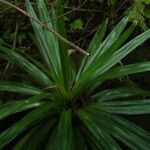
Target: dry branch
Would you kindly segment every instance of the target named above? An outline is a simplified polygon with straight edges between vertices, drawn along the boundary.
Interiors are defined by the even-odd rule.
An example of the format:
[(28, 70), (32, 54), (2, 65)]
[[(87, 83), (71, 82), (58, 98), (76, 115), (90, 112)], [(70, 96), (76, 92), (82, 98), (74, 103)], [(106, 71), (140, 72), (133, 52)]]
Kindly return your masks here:
[(44, 29), (54, 34), (55, 35), (61, 40), (65, 43), (73, 48), (78, 51), (87, 56), (89, 56), (89, 53), (84, 50), (78, 46), (66, 39), (54, 30), (49, 28), (49, 26), (48, 28), (46, 24), (45, 26), (45, 24), (34, 17), (28, 14), (28, 13), (17, 6), (9, 2), (4, 0), (0, 0), (0, 2), (1, 2), (15, 9), (24, 15), (28, 17), (36, 22)]

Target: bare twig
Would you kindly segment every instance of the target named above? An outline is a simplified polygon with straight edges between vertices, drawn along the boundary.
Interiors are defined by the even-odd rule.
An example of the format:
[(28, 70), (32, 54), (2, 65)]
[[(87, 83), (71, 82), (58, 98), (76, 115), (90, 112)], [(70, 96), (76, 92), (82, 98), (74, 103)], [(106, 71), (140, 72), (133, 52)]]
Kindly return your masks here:
[(1, 2), (9, 6), (10, 6), (18, 11), (24, 15), (28, 17), (36, 22), (44, 29), (54, 34), (55, 35), (61, 40), (65, 43), (78, 51), (87, 56), (89, 56), (89, 53), (85, 51), (81, 48), (73, 43), (66, 39), (54, 30), (47, 27), (47, 25), (45, 25), (45, 24), (34, 17), (30, 15), (25, 11), (21, 9), (15, 5), (11, 3), (4, 0), (0, 0), (0, 2)]

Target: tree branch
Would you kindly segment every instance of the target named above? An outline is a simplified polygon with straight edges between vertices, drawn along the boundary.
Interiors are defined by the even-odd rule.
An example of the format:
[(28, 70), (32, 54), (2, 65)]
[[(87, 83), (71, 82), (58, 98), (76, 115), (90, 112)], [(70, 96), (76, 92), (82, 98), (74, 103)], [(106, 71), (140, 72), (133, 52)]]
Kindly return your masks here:
[(34, 17), (29, 15), (27, 12), (21, 9), (15, 5), (9, 2), (4, 0), (0, 0), (0, 2), (1, 2), (15, 9), (24, 15), (28, 17), (36, 22), (44, 29), (54, 34), (55, 35), (61, 40), (65, 43), (73, 48), (78, 51), (87, 56), (89, 56), (89, 53), (82, 49), (78, 46), (66, 39), (54, 30), (47, 27), (47, 25), (45, 25), (45, 24)]

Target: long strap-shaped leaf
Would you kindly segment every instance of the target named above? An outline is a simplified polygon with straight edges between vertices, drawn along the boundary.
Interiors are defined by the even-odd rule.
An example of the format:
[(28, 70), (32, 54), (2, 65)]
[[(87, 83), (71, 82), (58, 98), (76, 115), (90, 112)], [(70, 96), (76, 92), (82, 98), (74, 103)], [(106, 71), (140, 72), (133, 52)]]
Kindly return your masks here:
[(136, 26), (132, 25), (120, 35), (107, 50), (105, 50), (105, 52), (92, 62), (91, 67), (90, 65), (88, 70), (92, 69), (93, 71), (93, 76), (94, 74), (94, 68), (95, 70), (97, 75), (97, 73), (99, 68), (104, 64), (105, 64), (105, 62), (109, 60), (114, 53), (121, 47), (133, 32), (135, 28), (135, 27)]
[(131, 74), (144, 72), (146, 71), (150, 71), (150, 62), (143, 62), (141, 63), (137, 63), (129, 65), (118, 67), (117, 67), (113, 69), (111, 69), (103, 74), (99, 75), (91, 82), (90, 81), (91, 85), (88, 86), (93, 89), (97, 87), (99, 85), (104, 81), (116, 78), (127, 75)]
[(117, 63), (131, 52), (141, 44), (146, 41), (146, 40), (150, 38), (150, 30), (148, 30), (146, 31), (129, 42), (122, 47), (117, 51), (103, 64), (102, 64), (97, 72), (100, 74), (104, 73), (106, 71), (116, 64)]
[(95, 150), (99, 149), (103, 149), (101, 144), (90, 131), (91, 130), (87, 130), (89, 129), (85, 126), (84, 127), (84, 123), (81, 127), (80, 125), (80, 130), (83, 135), (84, 138), (87, 146), (89, 149)]
[(129, 100), (123, 101), (124, 100), (120, 101), (112, 102), (107, 102), (101, 103), (94, 107), (97, 107), (103, 111), (104, 111), (116, 114), (134, 115), (143, 114), (149, 114), (150, 112), (150, 100)]
[[(72, 70), (73, 68), (71, 67), (71, 63), (69, 59), (70, 59), (68, 53), (68, 46), (63, 42), (59, 40), (59, 46), (61, 61), (61, 66), (63, 75), (63, 79), (64, 85), (67, 91), (68, 89), (69, 91), (71, 80)], [(57, 17), (59, 18), (57, 19), (56, 20), (56, 25), (57, 29), (56, 29), (59, 34), (66, 38), (67, 37), (66, 33), (65, 22), (64, 16), (60, 16), (63, 14), (64, 14), (63, 3), (62, 5), (62, 0), (57, 0), (56, 5), (57, 3), (56, 16), (54, 17), (58, 18)]]
[[(101, 43), (103, 39), (107, 29), (108, 19), (106, 19), (106, 20), (102, 22), (100, 26), (98, 28), (89, 46), (87, 50), (90, 54), (91, 55), (99, 48), (100, 44)], [(76, 78), (77, 81), (81, 73), (82, 72), (88, 58), (86, 57), (85, 56), (82, 60), (81, 64), (78, 71)]]
[(52, 84), (51, 80), (49, 79), (45, 73), (43, 73), (43, 71), (38, 68), (35, 64), (31, 62), (24, 56), (20, 53), (12, 50), (12, 49), (0, 45), (0, 52), (2, 52), (2, 55), (4, 53), (7, 59), (12, 60), (10, 61), (15, 61), (15, 63), (17, 63), (20, 68), (24, 70), (30, 74), (37, 80), (42, 84), (47, 85), (47, 86)]
[(35, 135), (35, 131), (36, 133), (39, 128), (40, 126), (41, 128), (41, 124), (37, 124), (39, 125), (33, 126), (35, 127), (30, 129), (30, 130), (24, 137), (19, 140), (20, 141), (16, 143), (15, 146), (13, 146), (12, 150), (24, 150), (25, 149), (25, 145), (28, 141), (28, 140), (32, 141), (30, 140), (32, 137), (34, 133)]
[(140, 96), (141, 98), (141, 96), (145, 97), (146, 96), (150, 96), (150, 92), (148, 91), (143, 90), (138, 88), (134, 88), (120, 87), (121, 88), (117, 88), (105, 90), (94, 95), (92, 97), (94, 101), (102, 102), (107, 101), (111, 101), (123, 98), (135, 96)]
[(65, 110), (61, 113), (60, 120), (58, 127), (58, 130), (56, 136), (55, 138), (54, 136), (54, 141), (52, 145), (51, 144), (49, 145), (48, 146), (50, 150), (55, 150), (59, 149), (64, 150), (73, 150), (75, 147), (73, 140), (73, 136), (72, 121), (71, 122), (72, 115), (70, 110)]
[(148, 71), (150, 71), (150, 61), (148, 62), (138, 63), (124, 66), (115, 68), (110, 70), (107, 72), (97, 77), (98, 80), (106, 80), (115, 78), (129, 74), (138, 73)]
[(87, 110), (91, 115), (91, 117), (95, 118), (95, 120), (99, 125), (103, 124), (112, 135), (120, 141), (122, 142), (129, 147), (134, 150), (148, 150), (150, 146), (150, 134), (144, 130), (130, 122), (120, 117), (114, 116), (101, 110), (92, 106), (90, 109), (90, 106)]
[(28, 146), (28, 150), (32, 150), (43, 149), (45, 148), (45, 144), (50, 133), (51, 128), (52, 129), (56, 122), (56, 119), (52, 118), (48, 118), (50, 119), (45, 122), (43, 122), (37, 127), (35, 127), (27, 134), (17, 143), (13, 149), (14, 150), (19, 150), (17, 149), (25, 150)]
[(29, 113), (19, 121), (14, 124), (9, 128), (2, 133), (0, 135), (0, 149), (1, 149), (14, 139), (16, 137), (28, 128), (33, 125), (34, 125), (41, 120), (46, 116), (47, 116), (48, 113), (50, 109), (55, 108), (57, 105), (53, 103), (48, 103), (42, 106), (37, 109), (34, 110)]
[[(117, 40), (114, 41), (110, 47), (106, 49), (104, 53), (98, 57), (97, 58), (95, 61), (94, 59), (91, 65), (92, 70), (94, 68), (93, 72), (89, 73), (87, 73), (87, 78), (90, 77), (88, 78), (93, 78), (94, 74), (94, 69), (96, 72), (103, 63), (104, 65), (106, 61), (112, 56), (114, 52), (118, 50), (119, 47), (120, 49), (120, 47), (128, 38), (132, 33), (134, 31), (135, 27), (136, 26), (132, 25), (120, 35)], [(76, 79), (76, 82), (79, 78), (80, 73), (81, 75), (81, 71), (82, 69), (84, 64), (86, 64), (84, 59), (83, 58), (84, 63), (82, 63), (79, 69)], [(90, 65), (89, 68), (90, 70)], [(83, 74), (83, 71), (82, 72)]]
[[(89, 80), (96, 78), (98, 76), (99, 76), (115, 65), (117, 63), (128, 54), (131, 52), (137, 47), (145, 41), (150, 38), (150, 30), (149, 30), (145, 32), (135, 38), (126, 44), (117, 51), (109, 58), (108, 57), (107, 61), (102, 62), (104, 61), (102, 60), (106, 58), (104, 58), (101, 60), (99, 60), (99, 63), (101, 63), (101, 67), (100, 65), (98, 69), (96, 65), (94, 68), (94, 65), (85, 73), (84, 74), (79, 80), (77, 83), (77, 89), (81, 88), (80, 87), (84, 88), (87, 84)], [(80, 90), (81, 92), (81, 89)]]
[(84, 68), (84, 72), (90, 65), (93, 65), (93, 61), (100, 57), (100, 55), (102, 55), (110, 46), (111, 48), (111, 46), (118, 38), (124, 29), (128, 21), (128, 20), (127, 18), (123, 18), (116, 26), (112, 31), (106, 38), (103, 42), (91, 57), (89, 58), (88, 59)]
[(23, 83), (10, 82), (4, 81), (0, 81), (0, 91), (7, 91), (11, 92), (22, 93), (32, 95), (38, 95), (42, 93), (42, 90), (38, 89), (39, 88), (34, 87), (31, 85)]
[(128, 21), (128, 20), (127, 18), (123, 18), (116, 26), (112, 31), (107, 37), (104, 41), (96, 51), (87, 62), (88, 62), (86, 65), (85, 69), (91, 64), (94, 59), (99, 56), (107, 50), (113, 43), (114, 42), (115, 42), (125, 27)]
[[(97, 72), (102, 64), (106, 64), (104, 63), (109, 60), (114, 53), (115, 52), (119, 49), (117, 48), (121, 48), (120, 47), (128, 38), (132, 33), (134, 31), (135, 27), (136, 26), (132, 25), (120, 35), (117, 40), (115, 40), (111, 46), (106, 50), (105, 51), (103, 54), (96, 58), (98, 59), (94, 60), (93, 61), (91, 65), (91, 68), (90, 65), (88, 70), (90, 70), (90, 67), (93, 71), (92, 72), (88, 71), (90, 72), (87, 71), (87, 76), (83, 78), (95, 78), (95, 75), (96, 77), (98, 73)], [(91, 87), (91, 91), (93, 90)], [(77, 79), (78, 81), (78, 78)]]
[(120, 150), (120, 148), (117, 143), (113, 140), (107, 131), (103, 128), (102, 128), (99, 126), (98, 125), (86, 112), (82, 110), (78, 110), (77, 114), (78, 116), (83, 122), (95, 137), (98, 141), (99, 139), (99, 141), (104, 149), (106, 150), (110, 149), (115, 150)]
[(27, 99), (13, 102), (11, 103), (5, 104), (0, 106), (0, 120), (1, 120), (9, 116), (10, 115), (20, 112), (24, 111), (29, 109), (38, 107), (44, 103), (40, 101), (40, 100), (49, 96), (51, 95), (47, 93), (44, 94), (40, 95), (31, 97)]
[[(99, 60), (99, 62), (98, 62), (100, 65), (96, 64), (95, 66), (94, 68), (94, 63), (86, 74), (92, 73), (95, 71), (96, 71), (94, 76), (94, 74), (93, 74), (93, 78), (96, 78), (96, 76), (101, 74), (108, 70), (109, 69), (117, 63), (123, 58), (131, 52), (137, 47), (145, 41), (150, 38), (150, 30), (149, 30), (145, 32), (135, 38), (126, 44), (117, 51), (110, 57), (108, 57), (107, 59), (107, 55), (109, 55), (109, 51), (107, 54), (106, 52), (106, 56), (107, 60), (106, 58), (106, 61), (104, 56), (103, 59)], [(97, 68), (97, 65), (98, 65), (99, 68)], [(95, 70), (95, 68), (96, 67), (97, 70)]]
[(100, 55), (95, 59), (93, 61), (89, 67), (88, 67), (87, 71), (91, 69), (93, 70), (93, 74), (95, 69), (96, 73), (100, 67), (104, 64), (105, 64), (105, 62), (109, 60), (114, 53), (121, 47), (133, 32), (135, 28), (134, 24), (133, 26), (132, 24), (128, 29), (123, 32), (111, 45), (112, 46), (110, 46)]
[[(83, 84), (80, 83), (80, 85), (77, 90), (78, 91), (82, 91), (82, 89), (86, 91), (87, 93), (87, 91), (91, 91), (91, 89), (93, 90), (95, 88), (103, 82), (103, 81), (115, 78), (126, 75), (131, 74), (143, 72), (148, 71), (150, 71), (150, 62), (142, 62), (144, 63), (139, 63), (128, 65), (122, 67), (118, 67), (110, 70), (106, 72), (103, 74), (97, 75), (97, 78), (93, 79), (94, 80), (90, 79), (91, 81), (85, 84), (81, 83)], [(84, 82), (86, 81), (83, 77), (83, 81), (80, 82)]]
[(122, 119), (121, 119), (114, 117), (115, 121), (114, 126), (112, 123), (112, 130), (113, 128), (112, 134), (113, 136), (125, 144), (132, 149), (137, 150), (149, 150), (150, 144), (150, 137), (149, 133), (148, 133), (137, 126), (133, 124)]
[[(44, 60), (46, 63), (49, 69), (52, 71), (53, 77), (59, 77), (61, 68), (60, 61), (59, 49), (58, 44), (58, 39), (57, 41), (53, 34), (49, 32), (44, 30), (40, 25), (33, 20), (31, 18), (31, 22), (36, 35), (38, 41), (40, 46), (39, 49), (41, 53), (43, 56)], [(47, 10), (45, 4), (43, 0), (39, 0), (41, 1), (38, 1), (39, 11), (40, 9), (40, 14), (41, 18), (47, 22), (47, 21), (50, 21)], [(31, 4), (29, 1), (30, 0), (26, 0), (26, 5), (28, 13), (35, 18), (37, 18), (37, 17)], [(53, 28), (51, 23), (49, 22), (48, 25), (52, 28)]]
[[(58, 69), (60, 69), (56, 71), (59, 73), (59, 76), (61, 75), (60, 72), (61, 73), (60, 54), (58, 40), (58, 38), (51, 33), (46, 31), (44, 31), (45, 34), (47, 38), (47, 40), (51, 41), (46, 43), (48, 44), (47, 45), (49, 46), (49, 54), (52, 55), (56, 56), (52, 58), (52, 56), (51, 57), (50, 59), (54, 59), (52, 60), (52, 64), (53, 62), (56, 63), (55, 65), (57, 65), (57, 63), (59, 64), (59, 68)], [(53, 29), (54, 28), (52, 22), (45, 4), (44, 0), (38, 0), (37, 3), (38, 8), (40, 16), (40, 20), (46, 24), (47, 24), (47, 26), (51, 29)], [(55, 68), (53, 69), (57, 69), (57, 68)], [(63, 29), (63, 26), (62, 27)]]

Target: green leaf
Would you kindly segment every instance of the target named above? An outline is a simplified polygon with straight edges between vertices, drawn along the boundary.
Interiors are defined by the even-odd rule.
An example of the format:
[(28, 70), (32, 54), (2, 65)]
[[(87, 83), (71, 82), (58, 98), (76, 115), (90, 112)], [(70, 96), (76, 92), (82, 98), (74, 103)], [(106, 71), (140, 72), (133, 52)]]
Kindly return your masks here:
[[(38, 129), (37, 127), (35, 131), (33, 127), (33, 130), (31, 130), (30, 138), (28, 138), (26, 142), (24, 144), (21, 150), (26, 150), (27, 146), (28, 148), (28, 150), (36, 150), (41, 148), (41, 149), (45, 148), (45, 143), (47, 142), (47, 138), (51, 132), (51, 131), (54, 126), (56, 122), (56, 119), (52, 118), (49, 118), (49, 120), (45, 122), (44, 120), (41, 124), (38, 125)], [(19, 144), (23, 139), (21, 139), (19, 143), (16, 146), (19, 145)]]
[(99, 46), (97, 50), (95, 51), (93, 55), (89, 57), (85, 65), (84, 69), (82, 73), (83, 73), (90, 67), (88, 66), (93, 66), (93, 62), (95, 62), (95, 60), (99, 59), (99, 56), (103, 54), (106, 50), (107, 51), (108, 48), (117, 40), (124, 29), (128, 21), (128, 19), (127, 18), (123, 18), (115, 27), (112, 31), (106, 38)]
[[(117, 50), (119, 49), (117, 48), (121, 48), (120, 47), (128, 38), (133, 32), (135, 28), (135, 25), (131, 25), (128, 29), (124, 31), (114, 43), (97, 59), (99, 59), (98, 64), (100, 61), (100, 64), (102, 60), (104, 62), (110, 59), (108, 58), (111, 57), (112, 54)], [(90, 88), (90, 91), (92, 91), (95, 87), (99, 85), (98, 82), (97, 82), (93, 88)], [(96, 72), (99, 68), (99, 67), (97, 64), (97, 67)], [(92, 75), (93, 77), (93, 72)]]
[(138, 25), (139, 26), (144, 30), (147, 30), (148, 28), (148, 27), (145, 20), (144, 15), (145, 4), (143, 2), (146, 0), (135, 0), (130, 8), (126, 11), (126, 15), (128, 16), (130, 21), (134, 24)]
[(54, 142), (56, 139), (58, 129), (58, 125), (56, 125), (53, 129), (50, 135), (50, 137), (48, 137), (48, 142), (47, 140), (46, 148), (44, 149), (49, 150), (51, 147), (51, 150), (55, 150), (54, 147), (55, 149), (54, 145), (53, 147), (51, 146), (55, 143)]
[(0, 91), (5, 91), (9, 92), (7, 91), (11, 92), (22, 93), (32, 95), (38, 95), (42, 93), (42, 90), (39, 89), (28, 84), (22, 83), (10, 82), (4, 81), (0, 81)]
[[(68, 46), (63, 42), (59, 39), (59, 46), (61, 61), (61, 65), (63, 77), (63, 82), (64, 86), (68, 92), (70, 85), (72, 81), (71, 82), (72, 69), (70, 59), (68, 53)], [(57, 0), (56, 4), (57, 8), (56, 10), (56, 14), (55, 18), (57, 18), (55, 22), (56, 22), (56, 28), (57, 28), (56, 30), (59, 34), (65, 38), (67, 38), (65, 24), (64, 16), (61, 14), (64, 14), (63, 3), (62, 5), (62, 0)]]
[(81, 19), (77, 19), (73, 21), (70, 25), (71, 30), (83, 30), (83, 21)]
[[(39, 49), (39, 50), (43, 56), (43, 58), (46, 63), (48, 67), (51, 71), (52, 72), (52, 76), (55, 80), (57, 76), (58, 77), (59, 77), (61, 70), (60, 59), (58, 43), (57, 39), (54, 37), (53, 33), (50, 32), (43, 29), (42, 28), (38, 23), (31, 19), (31, 22), (36, 35), (38, 41), (40, 46)], [(46, 22), (48, 21), (47, 25), (52, 29), (53, 29), (52, 25), (50, 21), (50, 19), (48, 15), (47, 9), (43, 0), (42, 1), (38, 1), (38, 6), (40, 14), (40, 19), (41, 17), (42, 21)], [(26, 7), (29, 14), (38, 20), (33, 8), (29, 0), (26, 0)]]
[(137, 63), (129, 65), (117, 67), (113, 69), (111, 69), (102, 74), (97, 76), (91, 83), (90, 81), (91, 85), (89, 83), (88, 87), (89, 86), (88, 88), (95, 87), (91, 89), (93, 89), (97, 87), (99, 85), (104, 81), (109, 80), (120, 77), (131, 74), (139, 73), (143, 72), (150, 71), (150, 62), (144, 62), (140, 63)]
[[(52, 26), (55, 28), (53, 29), (59, 33), (59, 31), (57, 29), (57, 21), (55, 20), (58, 20), (54, 18), (60, 17), (60, 15), (58, 16), (56, 12), (57, 11), (55, 5), (57, 4), (55, 3), (56, 4), (51, 4), (51, 10), (49, 10), (49, 14), (50, 18), (53, 18), (51, 20)], [(58, 1), (57, 0), (57, 2), (58, 2)], [(58, 7), (58, 6), (57, 5), (57, 7)]]
[(27, 114), (27, 115), (17, 122), (10, 127), (0, 134), (0, 149), (1, 149), (5, 146), (20, 134), (24, 131), (30, 127), (34, 125), (38, 122), (42, 120), (44, 118), (49, 114), (50, 109), (55, 108), (57, 105), (53, 103), (48, 103), (44, 105), (43, 105), (37, 109), (34, 110)]
[[(106, 20), (102, 22), (100, 26), (98, 28), (92, 40), (89, 45), (87, 50), (90, 54), (91, 55), (99, 48), (100, 44), (101, 43), (103, 39), (107, 29), (108, 19), (106, 19)], [(85, 56), (82, 60), (81, 64), (78, 71), (76, 78), (76, 82), (77, 81), (80, 75), (83, 70), (85, 64), (87, 60), (87, 59)]]
[[(77, 95), (77, 93), (81, 92), (87, 88), (91, 88), (91, 84), (96, 84), (102, 80), (97, 79), (99, 80), (95, 79), (98, 78), (103, 74), (103, 78), (105, 78), (104, 80), (106, 80), (105, 75), (103, 73), (110, 69), (112, 67), (116, 64), (123, 58), (128, 54), (134, 50), (134, 49), (145, 41), (150, 38), (150, 30), (148, 30), (146, 31), (129, 42), (122, 47), (113, 54), (114, 55), (109, 56), (109, 52), (107, 52), (105, 56), (99, 60), (98, 59), (97, 63), (93, 64), (90, 69), (83, 74), (80, 78), (78, 82), (76, 84), (73, 91), (74, 94), (72, 95)], [(126, 69), (131, 71), (127, 73), (135, 73), (144, 71), (148, 71), (149, 69), (149, 62), (144, 63), (139, 66), (139, 69), (137, 65), (129, 66)], [(129, 70), (133, 67), (134, 70), (133, 71)], [(137, 72), (134, 68), (138, 68)], [(125, 68), (124, 71), (125, 73)], [(124, 75), (123, 73), (121, 74)], [(96, 81), (91, 81), (94, 80)], [(123, 70), (121, 71), (123, 72)], [(117, 75), (116, 77), (118, 77)]]
[(102, 75), (100, 75), (102, 76), (97, 78), (100, 78), (98, 79), (103, 78), (102, 80), (106, 80), (115, 78), (130, 74), (143, 72), (148, 71), (150, 71), (150, 62), (144, 62), (142, 63), (138, 63), (124, 66), (118, 67), (115, 68), (110, 70)]
[(108, 0), (108, 2), (107, 2), (109, 6), (114, 5), (116, 1), (117, 0)]
[(141, 149), (145, 150), (143, 149), (147, 150), (146, 149), (148, 150), (150, 146), (150, 134), (139, 127), (133, 124), (128, 121), (124, 120), (121, 118), (114, 117), (113, 119), (114, 119), (116, 123), (115, 122), (113, 126), (112, 124), (113, 131), (112, 129), (112, 135), (120, 141), (127, 145), (132, 149), (136, 149), (134, 150)]
[[(47, 85), (51, 85), (52, 83), (45, 73), (43, 73), (43, 71), (38, 68), (34, 63), (36, 61), (33, 58), (32, 61), (34, 61), (34, 62), (32, 62), (28, 59), (30, 59), (29, 55), (28, 58), (24, 57), (28, 55), (22, 55), (22, 54), (11, 49), (5, 46), (5, 47), (0, 45), (0, 52), (4, 53), (7, 59), (12, 61), (16, 61), (14, 62), (17, 63), (20, 67), (20, 68), (24, 70), (30, 74), (38, 81), (42, 84)], [(1, 53), (0, 54), (1, 56)]]
[(150, 4), (150, 0), (139, 0), (142, 2), (148, 5)]
[(136, 149), (134, 150), (141, 149), (148, 149), (150, 145), (150, 134), (144, 130), (128, 121), (120, 117), (115, 116), (100, 110), (101, 109), (92, 106), (90, 107), (88, 107), (87, 110), (92, 116), (90, 117), (96, 117), (95, 121), (100, 125), (104, 125), (112, 136), (116, 138), (132, 149)]
[(88, 148), (93, 150), (102, 149), (102, 147), (100, 143), (94, 136), (86, 127), (87, 126), (80, 126), (80, 132), (82, 133), (85, 140), (86, 144)]
[(134, 115), (143, 114), (149, 114), (150, 112), (150, 100), (121, 100), (123, 101), (108, 102), (104, 102), (97, 105), (94, 107), (97, 107), (103, 111), (104, 111), (116, 114)]
[(109, 89), (105, 90), (94, 95), (92, 97), (94, 101), (102, 102), (105, 101), (110, 101), (118, 99), (130, 97), (135, 96), (140, 96), (141, 98), (141, 96), (145, 97), (146, 96), (150, 96), (150, 92), (148, 91), (143, 90), (141, 89), (135, 88), (119, 87), (121, 88)]
[(144, 16), (148, 18), (149, 20), (150, 18), (150, 9), (146, 8), (148, 9), (145, 8), (144, 12)]
[[(69, 68), (67, 68), (68, 66), (68, 57), (67, 50), (62, 49), (62, 47), (58, 44), (60, 44), (54, 34), (42, 28), (38, 23), (31, 19), (31, 22), (36, 35), (40, 51), (43, 56), (44, 60), (51, 71), (51, 76), (52, 78), (58, 86), (57, 86), (59, 91), (66, 100), (68, 96), (67, 97), (66, 89), (69, 89), (68, 84), (69, 86), (69, 84), (68, 80), (70, 79), (69, 76), (68, 72), (67, 72)], [(46, 8), (44, 0), (40, 0), (37, 4), (38, 4), (39, 14), (40, 12), (40, 17), (41, 21), (45, 22), (47, 26), (51, 29), (55, 29), (52, 24), (51, 19), (48, 14), (47, 8)], [(37, 19), (36, 15), (32, 6), (29, 0), (26, 0), (26, 5), (28, 13), (32, 16)], [(62, 33), (62, 28), (61, 31)]]
[(95, 34), (92, 40), (89, 45), (87, 50), (90, 54), (91, 55), (96, 52), (94, 51), (97, 50), (99, 47), (106, 33), (108, 21), (108, 19), (107, 19), (105, 20), (99, 25)]
[(21, 139), (20, 141), (19, 139), (19, 143), (18, 141), (12, 149), (13, 150), (24, 150), (25, 149), (25, 145), (28, 141), (29, 140), (31, 139), (33, 135), (39, 128), (39, 126), (42, 127), (40, 125), (42, 124), (40, 124), (38, 125), (33, 128), (22, 138)]
[[(93, 78), (96, 78), (94, 77), (103, 73), (109, 69), (117, 63), (128, 54), (131, 52), (137, 47), (145, 41), (150, 38), (150, 30), (149, 30), (145, 32), (135, 38), (126, 44), (118, 50), (112, 55), (108, 58), (107, 57), (109, 56), (109, 52), (107, 52), (106, 56), (102, 58), (100, 62), (100, 59), (99, 65), (97, 64), (94, 66), (93, 64), (93, 68), (92, 68), (88, 70), (91, 70), (86, 73), (90, 73), (94, 71), (95, 71), (95, 68), (96, 70), (98, 65), (99, 67), (99, 69), (95, 72), (95, 76), (93, 76)], [(106, 58), (108, 59), (105, 59)]]
[(52, 145), (48, 145), (49, 148), (50, 146), (52, 150), (56, 149), (67, 150), (73, 150), (75, 147), (73, 140), (73, 136), (72, 121), (72, 114), (70, 110), (65, 110), (61, 113), (60, 120), (58, 127), (58, 130), (56, 135), (56, 139), (55, 137)]
[(0, 120), (1, 120), (9, 116), (10, 115), (20, 112), (30, 109), (38, 107), (44, 103), (45, 102), (41, 102), (40, 100), (47, 97), (51, 95), (52, 94), (47, 93), (46, 94), (38, 95), (39, 96), (34, 96), (24, 100), (14, 101), (7, 104), (1, 105), (0, 108)]
[(104, 127), (101, 126), (101, 128), (89, 114), (82, 110), (78, 110), (77, 113), (78, 116), (87, 127), (95, 137), (101, 144), (104, 149), (106, 150), (110, 149), (115, 150), (119, 150), (121, 149), (118, 145), (112, 138)]
[(118, 50), (118, 47), (119, 49), (121, 45), (122, 47), (122, 44), (126, 43), (125, 42), (133, 32), (135, 28), (135, 25), (132, 25), (121, 34), (120, 32), (121, 36), (120, 34), (117, 39), (113, 42), (111, 46), (107, 49), (105, 51), (102, 55), (97, 58), (97, 60), (95, 60), (94, 64), (98, 62), (100, 61), (98, 60), (103, 60), (104, 56), (106, 58), (104, 60), (106, 61), (114, 52)]

